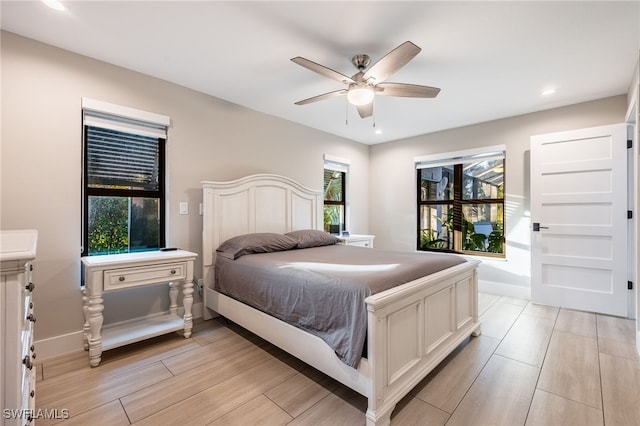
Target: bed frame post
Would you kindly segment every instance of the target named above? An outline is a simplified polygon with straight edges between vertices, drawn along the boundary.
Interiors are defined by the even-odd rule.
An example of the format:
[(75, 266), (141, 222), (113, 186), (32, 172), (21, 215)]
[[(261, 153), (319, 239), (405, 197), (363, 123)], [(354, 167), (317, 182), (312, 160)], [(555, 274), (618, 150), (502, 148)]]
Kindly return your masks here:
[(379, 367), (383, 364), (386, 357), (385, 351), (387, 331), (385, 321), (378, 320), (375, 312), (368, 304), (367, 337), (367, 357), (369, 364), (369, 371), (371, 382), (370, 394), (368, 398), (368, 407), (366, 413), (366, 426), (386, 426), (390, 424), (390, 420), (391, 414), (396, 404), (394, 403), (389, 407), (382, 407), (384, 390), (383, 391), (384, 374), (383, 369)]
[(368, 344), (367, 351), (371, 381), (371, 388), (366, 416), (367, 425), (388, 425), (396, 404), (436, 367), (448, 355), (470, 335), (480, 334), (477, 307), (477, 261), (470, 261), (451, 268), (371, 296), (366, 299), (368, 314)]

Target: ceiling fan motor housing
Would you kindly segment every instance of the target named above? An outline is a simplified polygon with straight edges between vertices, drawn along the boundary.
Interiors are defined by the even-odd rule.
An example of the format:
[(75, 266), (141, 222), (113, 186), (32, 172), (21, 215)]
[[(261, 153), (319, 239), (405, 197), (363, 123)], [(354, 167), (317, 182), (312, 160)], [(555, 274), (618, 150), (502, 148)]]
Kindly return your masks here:
[(370, 58), (368, 55), (364, 54), (357, 54), (352, 57), (352, 64), (360, 71), (362, 71), (369, 66), (370, 62)]

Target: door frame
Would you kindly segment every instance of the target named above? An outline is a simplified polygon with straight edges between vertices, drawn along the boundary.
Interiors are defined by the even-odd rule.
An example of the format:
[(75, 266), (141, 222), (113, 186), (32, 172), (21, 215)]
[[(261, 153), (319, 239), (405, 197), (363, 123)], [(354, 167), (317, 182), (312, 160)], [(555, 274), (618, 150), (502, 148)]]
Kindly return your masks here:
[(636, 348), (639, 355), (640, 353), (640, 319), (637, 312), (640, 308), (640, 291), (636, 290), (639, 284), (638, 280), (640, 277), (640, 263), (637, 258), (640, 254), (640, 229), (638, 217), (640, 213), (640, 147), (638, 146), (640, 143), (640, 53), (634, 72), (628, 95), (628, 108), (625, 121), (628, 125), (628, 136), (632, 141), (633, 145), (628, 154), (632, 158), (628, 161), (632, 166), (629, 171), (630, 203), (629, 207), (633, 212), (633, 217), (629, 224), (629, 238), (632, 242), (631, 245), (632, 249), (629, 254), (630, 272), (630, 280), (634, 283), (635, 301), (634, 312), (636, 320)]

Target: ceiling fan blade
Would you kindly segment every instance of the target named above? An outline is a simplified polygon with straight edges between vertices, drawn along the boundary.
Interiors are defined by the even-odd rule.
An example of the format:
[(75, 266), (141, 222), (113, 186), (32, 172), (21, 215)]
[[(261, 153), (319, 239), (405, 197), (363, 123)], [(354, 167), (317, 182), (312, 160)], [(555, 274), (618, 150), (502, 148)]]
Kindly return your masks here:
[(344, 95), (349, 91), (346, 89), (343, 89), (335, 91), (319, 95), (306, 99), (296, 102), (294, 103), (297, 105), (304, 105), (315, 102), (335, 97), (343, 95)]
[(434, 98), (439, 94), (440, 88), (419, 85), (387, 82), (388, 83), (382, 83), (375, 85), (376, 89), (384, 89), (381, 91), (376, 91), (377, 94), (384, 96), (409, 97), (422, 98)]
[(344, 83), (355, 83), (355, 81), (350, 77), (340, 73), (336, 71), (314, 62), (304, 58), (300, 57), (295, 57), (290, 60), (299, 65), (324, 76)]
[(361, 105), (356, 107), (359, 114), (361, 118), (365, 118), (371, 116), (373, 113), (373, 102), (364, 105)]
[(422, 49), (417, 46), (408, 40), (382, 58), (367, 70), (363, 76), (363, 80), (367, 81), (371, 78), (375, 79), (372, 83), (376, 84), (385, 80), (413, 59)]

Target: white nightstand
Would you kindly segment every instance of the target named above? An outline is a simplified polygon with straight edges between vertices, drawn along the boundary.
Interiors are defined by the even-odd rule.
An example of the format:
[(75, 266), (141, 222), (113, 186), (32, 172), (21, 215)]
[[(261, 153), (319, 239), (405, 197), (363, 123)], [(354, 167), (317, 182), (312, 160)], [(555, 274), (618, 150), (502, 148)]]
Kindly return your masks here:
[(348, 236), (338, 236), (341, 244), (366, 247), (373, 248), (373, 241), (375, 237), (374, 235), (352, 235)]
[[(193, 280), (194, 261), (198, 254), (182, 250), (156, 251), (82, 257), (85, 275), (85, 288), (83, 292), (83, 309), (85, 320), (83, 331), (85, 350), (89, 350), (89, 359), (92, 367), (98, 366), (101, 360), (102, 351), (114, 348), (166, 333), (183, 329), (185, 338), (190, 337), (192, 328)], [(135, 287), (169, 283), (170, 312), (102, 327), (103, 319), (102, 313), (104, 308), (102, 294), (106, 292), (119, 291)], [(179, 282), (182, 282), (184, 316), (179, 318), (177, 300)]]

